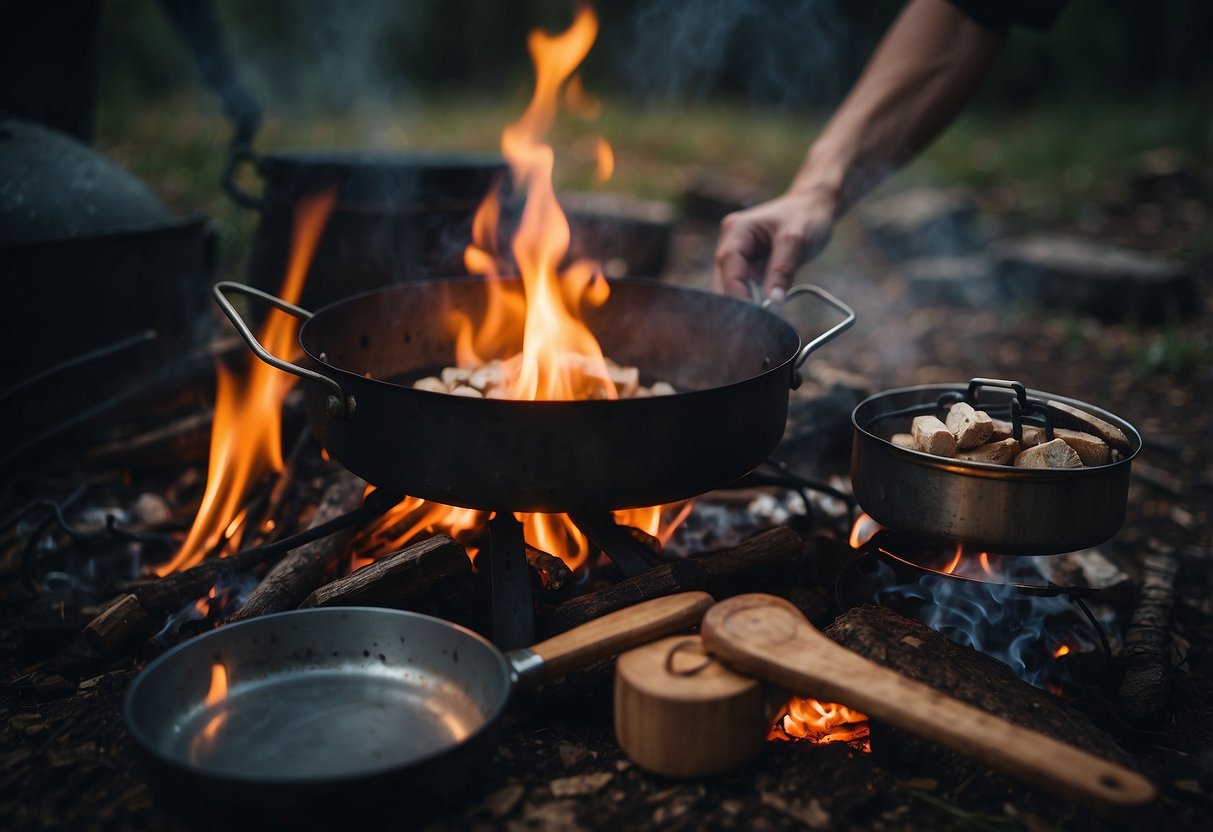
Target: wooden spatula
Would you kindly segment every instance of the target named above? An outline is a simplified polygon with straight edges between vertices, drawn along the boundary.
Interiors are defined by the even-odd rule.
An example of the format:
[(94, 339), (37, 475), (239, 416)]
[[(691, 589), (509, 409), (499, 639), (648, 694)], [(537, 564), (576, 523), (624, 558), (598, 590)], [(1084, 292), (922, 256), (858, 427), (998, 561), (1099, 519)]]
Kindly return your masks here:
[(793, 604), (770, 595), (746, 594), (717, 603), (705, 615), (700, 632), (705, 648), (734, 670), (804, 696), (845, 704), (871, 717), (930, 740), (1048, 792), (1104, 811), (1147, 803), (1157, 795), (1153, 784), (1135, 772), (956, 700), (835, 644), (813, 627)]

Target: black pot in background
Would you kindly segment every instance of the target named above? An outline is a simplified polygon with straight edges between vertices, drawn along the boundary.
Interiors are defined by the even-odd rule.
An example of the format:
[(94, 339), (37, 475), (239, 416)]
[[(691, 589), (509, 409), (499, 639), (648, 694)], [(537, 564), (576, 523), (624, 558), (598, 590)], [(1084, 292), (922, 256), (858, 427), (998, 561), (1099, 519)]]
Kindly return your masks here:
[[(508, 186), (507, 168), (501, 157), (489, 154), (451, 154), (389, 151), (315, 150), (276, 151), (259, 157), (246, 147), (235, 148), (223, 185), (236, 201), (257, 209), (261, 216), (253, 243), (249, 266), (250, 282), (268, 291), (278, 292), (290, 257), (295, 209), (301, 198), (337, 186), (338, 199), (310, 267), (300, 304), (309, 309), (373, 288), (441, 276), (467, 275), (462, 259), (477, 208), (491, 188)], [(235, 182), (236, 168), (244, 161), (252, 162), (265, 184), (260, 198), (244, 192)]]

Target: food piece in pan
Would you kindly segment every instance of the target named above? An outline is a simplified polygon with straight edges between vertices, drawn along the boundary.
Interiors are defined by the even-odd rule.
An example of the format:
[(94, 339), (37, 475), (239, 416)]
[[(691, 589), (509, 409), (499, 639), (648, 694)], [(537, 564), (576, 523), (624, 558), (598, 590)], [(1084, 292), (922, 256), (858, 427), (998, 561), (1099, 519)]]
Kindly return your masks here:
[(987, 441), (993, 432), (993, 423), (988, 414), (983, 411), (978, 411), (966, 402), (958, 402), (951, 407), (946, 417), (946, 426), (956, 438), (956, 442), (958, 450), (969, 450)]
[(1027, 449), (1015, 457), (1014, 466), (1022, 468), (1074, 468), (1083, 467), (1083, 463), (1077, 452), (1063, 440), (1058, 438)]
[(1132, 449), (1130, 442), (1122, 430), (1108, 422), (1084, 411), (1054, 400), (1049, 400), (1046, 405), (1052, 410), (1066, 415), (1079, 424), (1083, 430), (1100, 438), (1112, 448), (1124, 453), (1129, 453)]
[(1097, 466), (1109, 464), (1111, 460), (1111, 451), (1108, 445), (1101, 439), (1088, 433), (1059, 428), (1054, 431), (1055, 437), (1064, 441), (1078, 454), (1084, 466)]
[[(1022, 427), (1022, 438), (1019, 443), (1024, 449), (1038, 445), (1046, 441), (1045, 432), (1042, 428), (1025, 424)], [(1011, 421), (992, 419), (993, 430), (990, 437), (990, 441), (998, 441), (1013, 437), (1013, 427)]]
[(926, 415), (914, 417), (912, 424), (911, 433), (922, 451), (935, 455), (949, 457), (953, 457), (957, 451), (956, 438), (943, 422), (933, 416)]
[(900, 433), (892, 436), (890, 442), (894, 445), (905, 449), (919, 451), (921, 449), (913, 435), (906, 433)]
[(1021, 451), (1019, 443), (1011, 437), (1000, 441), (987, 443), (965, 451), (958, 452), (956, 458), (964, 461), (994, 464), (1010, 464)]

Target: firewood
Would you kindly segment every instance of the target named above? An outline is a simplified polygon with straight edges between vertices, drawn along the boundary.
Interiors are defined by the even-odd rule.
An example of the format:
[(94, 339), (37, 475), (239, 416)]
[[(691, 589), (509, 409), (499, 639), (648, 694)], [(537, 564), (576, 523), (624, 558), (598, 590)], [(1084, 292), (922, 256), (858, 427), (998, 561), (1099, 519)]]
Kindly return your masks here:
[(956, 438), (957, 450), (969, 450), (987, 441), (993, 431), (992, 419), (983, 411), (978, 411), (966, 402), (958, 402), (951, 407), (946, 417), (946, 427)]
[(788, 527), (780, 527), (757, 535), (733, 547), (678, 561), (662, 564), (614, 585), (564, 602), (553, 611), (549, 625), (552, 632), (560, 632), (605, 614), (649, 598), (690, 590), (706, 590), (718, 599), (763, 588), (783, 580), (806, 555), (805, 544), (799, 533)]
[(970, 450), (958, 452), (955, 458), (966, 461), (993, 464), (1010, 464), (1020, 452), (1020, 444), (1011, 437), (1000, 441), (986, 443)]
[(1064, 414), (1076, 423), (1081, 429), (1098, 437), (1104, 441), (1112, 448), (1126, 454), (1132, 451), (1131, 444), (1123, 431), (1105, 420), (1061, 402), (1050, 400), (1046, 405), (1052, 410)]
[(300, 604), (300, 608), (348, 605), (386, 607), (406, 609), (411, 601), (424, 597), (449, 579), (470, 573), (470, 561), (463, 546), (445, 534), (439, 535), (414, 543), (399, 551), (386, 556), (344, 577), (316, 589)]
[(922, 450), (933, 455), (951, 457), (955, 455), (957, 449), (955, 437), (942, 421), (933, 416), (926, 415), (913, 418), (911, 433)]
[(525, 548), (526, 560), (538, 579), (541, 587), (545, 590), (555, 592), (563, 588), (571, 578), (573, 573), (564, 561), (558, 557), (527, 544)]
[(92, 448), (85, 456), (85, 462), (93, 466), (134, 466), (163, 468), (174, 467), (206, 460), (209, 443), (212, 418), (211, 413), (193, 413), (166, 424), (160, 423), (153, 429)]
[(1133, 614), (1120, 656), (1124, 671), (1119, 693), (1121, 713), (1128, 719), (1142, 726), (1157, 729), (1169, 705), (1170, 679), (1170, 622), (1175, 596), (1175, 585), (1179, 563), (1171, 551), (1161, 550), (1146, 557), (1139, 602)]
[[(327, 567), (342, 553), (353, 529), (346, 529), (296, 549), (272, 568), (242, 606), (228, 621), (234, 622), (269, 613), (284, 611), (296, 607), (320, 582)], [(312, 520), (312, 525), (318, 525), (356, 508), (361, 501), (367, 484), (348, 471), (341, 471), (333, 483), (329, 485)]]
[(1026, 468), (1073, 468), (1084, 467), (1078, 454), (1063, 439), (1055, 439), (1024, 450), (1015, 457), (1014, 462), (1015, 467)]
[(912, 434), (904, 433), (894, 434), (889, 441), (894, 445), (905, 449), (919, 451), (921, 449), (917, 441)]
[(211, 558), (190, 569), (138, 585), (109, 604), (83, 631), (84, 640), (102, 655), (113, 655), (135, 642), (166, 615), (175, 612), (191, 601), (198, 599), (226, 575), (248, 572), (295, 549), (310, 544), (342, 529), (355, 527), (382, 514), (398, 501), (398, 496), (376, 490), (356, 510), (324, 522), (313, 522), (309, 529), (274, 542), (238, 553), (228, 558)]
[[(967, 646), (957, 645), (936, 631), (883, 607), (863, 606), (849, 610), (823, 631), (828, 637), (855, 652), (955, 698), (1006, 719), (1114, 761), (1125, 761), (1125, 756), (1113, 739), (1063, 700), (1019, 680), (1008, 666)], [(872, 749), (885, 759), (902, 758), (902, 765), (910, 765), (915, 757), (941, 762), (940, 751), (928, 743), (878, 722), (872, 724)], [(952, 757), (950, 765), (971, 769), (972, 763)]]
[(1084, 432), (1058, 428), (1054, 432), (1055, 437), (1063, 440), (1078, 454), (1084, 466), (1097, 466), (1109, 464), (1111, 460), (1111, 451), (1108, 445), (1101, 439), (1088, 433)]

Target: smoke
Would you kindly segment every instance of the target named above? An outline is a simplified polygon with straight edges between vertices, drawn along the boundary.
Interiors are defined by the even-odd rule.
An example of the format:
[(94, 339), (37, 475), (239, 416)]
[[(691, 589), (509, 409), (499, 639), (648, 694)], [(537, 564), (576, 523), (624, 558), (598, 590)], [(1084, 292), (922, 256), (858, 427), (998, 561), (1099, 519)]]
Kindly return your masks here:
[[(1081, 653), (1097, 650), (1097, 636), (1066, 595), (1036, 595), (1023, 592), (1012, 583), (976, 580), (968, 581), (942, 575), (926, 574), (911, 580), (900, 579), (890, 564), (878, 559), (874, 567), (863, 577), (861, 593), (872, 602), (889, 607), (918, 620), (957, 643), (971, 647), (1006, 664), (1022, 680), (1034, 686), (1066, 688), (1073, 683), (1068, 664), (1054, 659), (1059, 648)], [(1023, 558), (1019, 569), (1007, 579), (1045, 586), (1050, 582), (1037, 570), (1034, 558)], [(1109, 638), (1116, 639), (1114, 615), (1102, 616), (1101, 627)]]
[(826, 106), (836, 103), (853, 75), (857, 36), (833, 0), (659, 0), (635, 14), (626, 27), (630, 44), (623, 53), (623, 74), (631, 92), (641, 98), (665, 103), (702, 101), (711, 94), (727, 93), (745, 97), (748, 101), (779, 106), (801, 105)]

